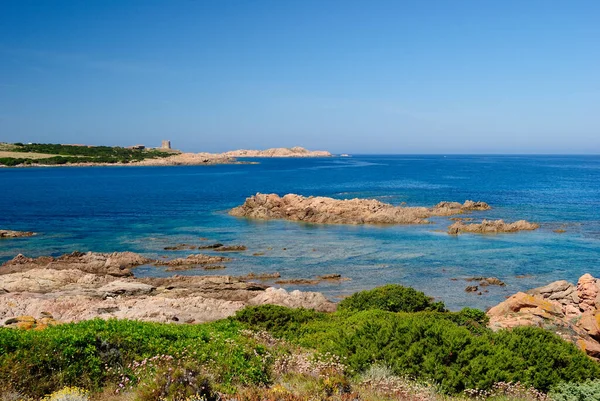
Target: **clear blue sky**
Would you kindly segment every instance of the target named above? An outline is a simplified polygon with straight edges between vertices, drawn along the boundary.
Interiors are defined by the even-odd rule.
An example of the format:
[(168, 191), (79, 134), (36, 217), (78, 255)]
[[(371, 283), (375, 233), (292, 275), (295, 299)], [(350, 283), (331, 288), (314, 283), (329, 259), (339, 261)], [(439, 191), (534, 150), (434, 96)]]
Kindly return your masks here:
[(159, 145), (161, 139), (171, 139), (175, 147), (190, 151), (220, 151), (238, 148), (259, 148), (300, 145), (310, 148), (353, 153), (600, 153), (600, 1), (517, 0), (487, 1), (446, 0), (434, 1), (274, 0), (270, 1), (198, 0), (173, 1), (93, 0), (55, 1), (0, 0), (0, 141)]

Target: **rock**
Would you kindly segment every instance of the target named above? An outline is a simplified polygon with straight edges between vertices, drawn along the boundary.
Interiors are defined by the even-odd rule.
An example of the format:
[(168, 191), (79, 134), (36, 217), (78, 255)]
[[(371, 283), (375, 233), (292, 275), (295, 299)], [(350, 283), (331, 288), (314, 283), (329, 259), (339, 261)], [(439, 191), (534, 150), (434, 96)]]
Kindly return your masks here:
[(507, 285), (504, 282), (499, 279), (495, 277), (470, 277), (465, 280), (470, 282), (475, 281), (479, 281), (479, 286), (488, 286), (490, 285), (503, 286)]
[(164, 250), (193, 250), (197, 249), (197, 246), (188, 244), (179, 244), (175, 246), (169, 246), (164, 248)]
[(199, 250), (213, 249), (223, 247), (221, 246), (225, 246), (224, 245), (220, 243), (217, 243), (213, 244), (201, 246), (198, 247)]
[(334, 304), (326, 299), (321, 293), (313, 292), (301, 292), (297, 290), (290, 292), (283, 289), (278, 289), (270, 287), (255, 297), (249, 300), (250, 305), (274, 304), (294, 308), (305, 308), (312, 309), (323, 312), (333, 312), (336, 308)]
[(15, 231), (9, 230), (1, 230), (0, 228), (0, 239), (9, 238), (13, 238), (30, 237), (36, 235), (36, 233), (32, 232)]
[(274, 148), (263, 150), (236, 150), (223, 153), (222, 155), (228, 157), (300, 157), (331, 157), (332, 153), (325, 151), (310, 151), (301, 147), (293, 147), (291, 148)]
[(580, 300), (579, 305), (580, 308), (583, 312), (596, 310), (598, 307), (598, 297), (600, 290), (598, 280), (589, 274), (584, 274), (586, 275), (581, 276), (577, 284), (577, 294)]
[(318, 284), (321, 280), (315, 279), (296, 278), (298, 279), (284, 279), (275, 281), (275, 284), (300, 285), (314, 285)]
[(224, 269), (227, 267), (223, 265), (208, 265), (203, 267), (204, 270), (217, 270)]
[(0, 274), (4, 274), (27, 271), (33, 269), (42, 268), (56, 270), (71, 270), (76, 269), (87, 273), (104, 275), (105, 274), (116, 276), (132, 276), (130, 268), (150, 263), (153, 261), (133, 252), (98, 253), (90, 252), (86, 253), (76, 252), (72, 253), (63, 255), (57, 258), (45, 256), (37, 258), (28, 258), (21, 254), (0, 266)]
[(244, 276), (240, 276), (239, 279), (244, 280), (267, 280), (271, 279), (280, 278), (281, 276), (279, 272), (269, 273), (259, 273), (257, 274), (252, 272)]
[[(30, 282), (26, 292), (13, 292), (0, 295), (0, 323), (14, 316), (39, 316), (69, 322), (98, 318), (133, 319), (160, 322), (206, 322), (230, 316), (247, 305), (254, 305), (270, 303), (292, 307), (317, 308), (319, 310), (335, 310), (335, 305), (324, 298), (322, 294), (294, 291), (290, 293), (284, 290), (272, 292), (268, 287), (227, 276), (176, 276), (163, 278), (125, 279), (107, 275), (93, 279), (85, 278), (93, 275), (79, 271), (58, 271), (46, 269), (33, 269), (26, 272), (8, 274), (0, 277), (14, 283), (25, 274), (31, 276), (32, 282), (46, 274), (46, 279), (51, 280), (50, 272), (59, 275), (71, 275), (75, 278), (67, 282), (61, 281), (62, 287), (55, 283), (50, 291), (38, 283), (36, 289)], [(20, 325), (32, 328), (39, 323), (29, 321)]]
[(468, 286), (465, 288), (465, 292), (477, 292), (478, 290), (478, 286)]
[(504, 233), (511, 233), (521, 231), (529, 231), (538, 229), (540, 225), (522, 220), (512, 223), (506, 223), (502, 220), (497, 220), (493, 221), (483, 220), (482, 223), (476, 223), (466, 224), (461, 221), (458, 221), (449, 226), (448, 231), (449, 234), (456, 235), (463, 233), (491, 234)]
[(53, 326), (59, 323), (51, 317), (42, 317), (37, 319), (32, 316), (18, 316), (13, 318), (8, 319), (4, 322), (4, 326), (12, 328), (16, 328), (26, 330), (42, 330), (50, 326)]
[(427, 224), (427, 217), (438, 216), (448, 216), (475, 210), (485, 210), (485, 203), (468, 201), (463, 204), (455, 202), (442, 202), (432, 208), (395, 206), (371, 199), (359, 199), (341, 200), (324, 197), (305, 197), (293, 194), (288, 194), (282, 197), (275, 194), (258, 194), (247, 198), (243, 205), (232, 209), (229, 214), (235, 216), (266, 220), (279, 219), (317, 223), (340, 224)]
[(336, 274), (335, 273), (331, 274), (327, 274), (319, 276), (317, 276), (319, 279), (324, 280), (342, 280), (343, 278), (340, 274)]
[(223, 246), (216, 247), (212, 250), (219, 252), (239, 252), (247, 250), (247, 247), (243, 245), (232, 245), (228, 246), (222, 245)]
[(582, 328), (592, 337), (597, 340), (600, 340), (600, 312), (596, 311), (587, 311), (582, 314), (580, 319), (577, 325)]
[(530, 290), (526, 293), (517, 293), (498, 305), (490, 309), (487, 313), (490, 318), (490, 327), (495, 330), (501, 328), (510, 328), (520, 326), (533, 326), (542, 327), (554, 331), (566, 339), (576, 344), (589, 355), (596, 358), (600, 358), (600, 311), (596, 302), (598, 295), (598, 280), (589, 274), (586, 274), (579, 279), (577, 286), (563, 280), (554, 282), (545, 286)]
[(83, 288), (103, 285), (113, 280), (114, 276), (107, 275), (103, 276), (86, 273), (76, 269), (66, 270), (58, 270), (45, 269), (34, 269), (22, 272), (0, 275), (0, 288), (3, 288), (8, 294), (21, 292), (46, 293), (67, 289), (75, 288)]
[(264, 254), (264, 252), (257, 252), (252, 254), (254, 256), (263, 256)]
[(98, 292), (102, 294), (104, 298), (124, 295), (125, 296), (148, 294), (155, 290), (156, 288), (150, 285), (142, 283), (135, 282), (131, 282), (116, 280), (98, 288)]
[(192, 266), (214, 264), (226, 262), (231, 261), (231, 258), (219, 256), (214, 256), (202, 254), (192, 254), (184, 258), (177, 258), (172, 260), (168, 260), (156, 261), (155, 265), (159, 266), (182, 267), (187, 267)]

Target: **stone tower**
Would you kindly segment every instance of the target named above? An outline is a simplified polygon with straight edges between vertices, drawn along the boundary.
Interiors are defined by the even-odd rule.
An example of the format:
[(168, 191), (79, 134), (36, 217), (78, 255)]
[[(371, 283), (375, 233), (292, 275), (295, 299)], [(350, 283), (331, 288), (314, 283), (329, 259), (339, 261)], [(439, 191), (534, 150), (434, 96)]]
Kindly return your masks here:
[(161, 146), (162, 149), (171, 149), (171, 144), (169, 140), (163, 140)]

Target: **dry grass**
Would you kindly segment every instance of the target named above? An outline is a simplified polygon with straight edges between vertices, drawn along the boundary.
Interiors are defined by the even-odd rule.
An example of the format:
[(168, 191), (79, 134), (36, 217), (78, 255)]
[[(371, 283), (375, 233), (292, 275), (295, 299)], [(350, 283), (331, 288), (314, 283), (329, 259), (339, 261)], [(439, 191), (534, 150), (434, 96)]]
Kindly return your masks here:
[(60, 156), (56, 154), (31, 153), (16, 152), (6, 151), (0, 150), (0, 158), (21, 158), (36, 159), (40, 159), (49, 158), (55, 156)]

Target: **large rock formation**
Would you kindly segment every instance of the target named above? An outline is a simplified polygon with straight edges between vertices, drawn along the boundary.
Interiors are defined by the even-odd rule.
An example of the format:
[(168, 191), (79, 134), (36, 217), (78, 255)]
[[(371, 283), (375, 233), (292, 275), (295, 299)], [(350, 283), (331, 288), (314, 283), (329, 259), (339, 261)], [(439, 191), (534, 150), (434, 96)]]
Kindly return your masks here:
[[(28, 258), (20, 255), (0, 267), (0, 325), (12, 325), (23, 316), (36, 321), (48, 316), (62, 323), (97, 318), (135, 319), (160, 322), (199, 323), (225, 318), (248, 305), (274, 304), (295, 307), (312, 308), (321, 311), (335, 311), (335, 305), (319, 293), (293, 291), (289, 292), (282, 289), (274, 289), (239, 278), (224, 276), (176, 276), (165, 278), (134, 278), (129, 268), (152, 261), (134, 253), (125, 252), (109, 254), (90, 253), (86, 254), (75, 253), (55, 258), (50, 257)], [(206, 255), (192, 255), (193, 262), (208, 261)]]
[(520, 326), (534, 326), (543, 327), (553, 331), (576, 344), (589, 355), (596, 358), (600, 358), (600, 281), (589, 274), (584, 274), (575, 285), (564, 280), (531, 290), (526, 293), (520, 292), (512, 296), (487, 312), (490, 319), (489, 325), (492, 329), (509, 328)]
[(513, 223), (507, 223), (502, 220), (494, 220), (492, 221), (484, 219), (481, 223), (476, 223), (466, 224), (461, 221), (457, 221), (448, 227), (448, 233), (455, 235), (462, 233), (492, 234), (503, 233), (511, 233), (521, 231), (529, 231), (538, 229), (540, 225), (523, 220), (520, 220)]
[(325, 197), (306, 197), (294, 194), (288, 194), (282, 197), (275, 194), (264, 194), (259, 193), (246, 199), (243, 205), (232, 209), (229, 213), (234, 216), (245, 217), (264, 220), (279, 219), (317, 223), (344, 224), (425, 224), (428, 217), (437, 216), (448, 216), (476, 210), (487, 210), (491, 207), (485, 202), (466, 201), (463, 205), (457, 202), (442, 202), (432, 208), (395, 206), (371, 199), (359, 199), (341, 200)]
[(36, 235), (36, 233), (32, 232), (15, 231), (9, 230), (4, 230), (0, 229), (0, 239), (3, 238), (15, 238), (28, 237)]
[(272, 148), (264, 150), (247, 150), (243, 149), (225, 152), (225, 153), (220, 154), (227, 157), (329, 157), (333, 155), (327, 151), (310, 151), (302, 147), (293, 147), (291, 148)]

